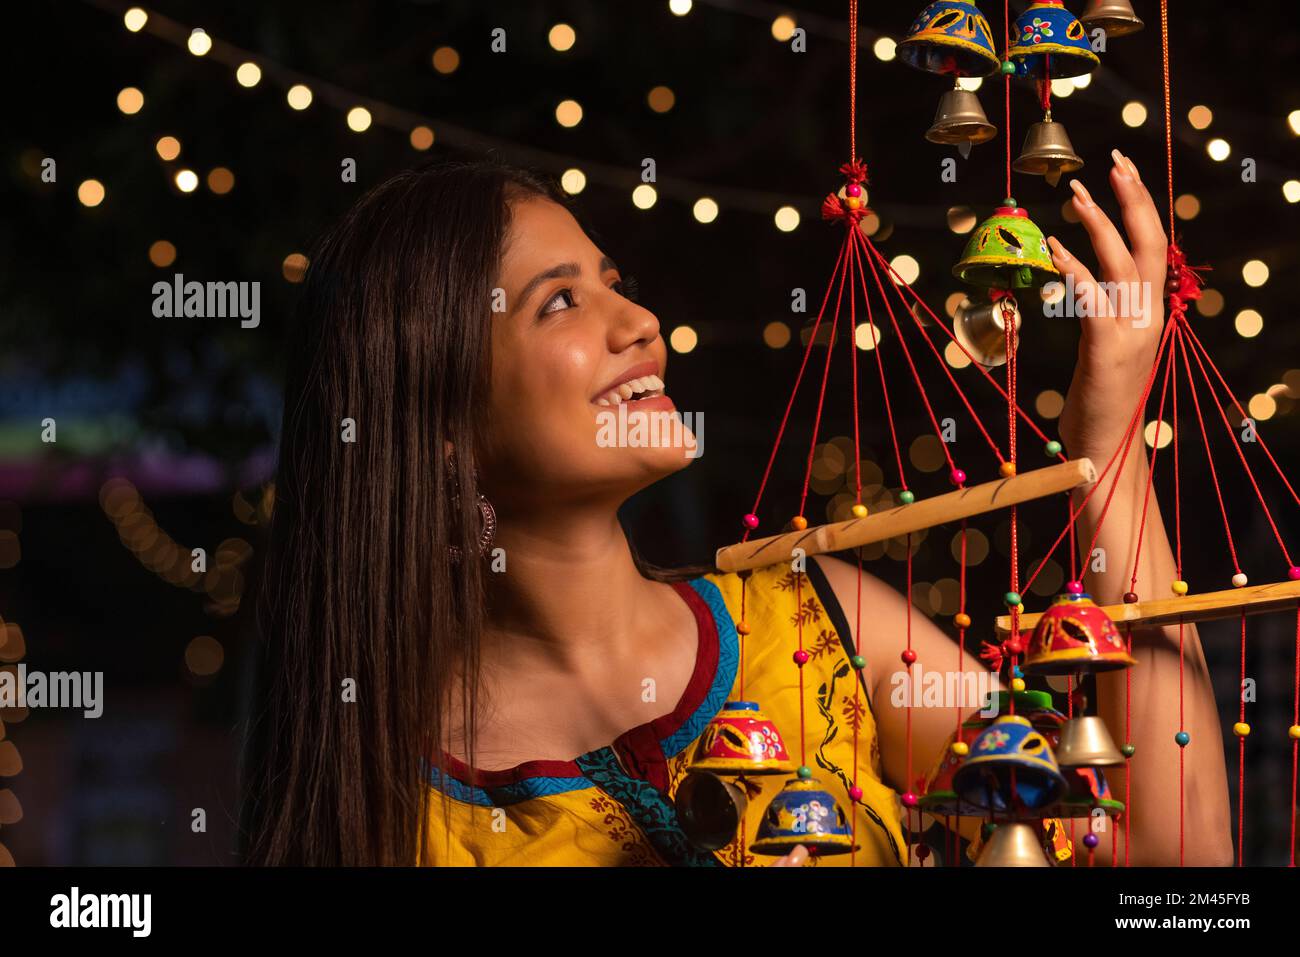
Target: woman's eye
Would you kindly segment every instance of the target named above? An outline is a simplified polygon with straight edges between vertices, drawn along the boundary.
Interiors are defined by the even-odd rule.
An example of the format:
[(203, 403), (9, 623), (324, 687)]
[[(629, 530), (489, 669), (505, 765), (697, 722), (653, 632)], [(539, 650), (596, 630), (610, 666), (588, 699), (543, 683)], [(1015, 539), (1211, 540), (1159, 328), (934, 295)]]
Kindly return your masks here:
[(560, 311), (564, 308), (573, 308), (574, 302), (572, 291), (568, 289), (564, 289), (559, 292), (550, 299), (543, 307), (541, 311), (542, 315)]
[(616, 292), (633, 302), (638, 301), (639, 288), (637, 279), (633, 276), (629, 276), (615, 282), (612, 287)]

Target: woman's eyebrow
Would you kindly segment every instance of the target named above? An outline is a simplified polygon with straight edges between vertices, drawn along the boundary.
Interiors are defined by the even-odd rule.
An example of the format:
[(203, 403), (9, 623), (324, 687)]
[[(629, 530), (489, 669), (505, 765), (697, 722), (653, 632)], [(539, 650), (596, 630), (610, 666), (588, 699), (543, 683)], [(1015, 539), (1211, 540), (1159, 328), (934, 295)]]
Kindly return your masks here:
[[(520, 306), (525, 305), (538, 286), (550, 279), (575, 277), (581, 275), (581, 267), (575, 262), (568, 262), (558, 264), (537, 274), (526, 283), (521, 292), (519, 299)], [(618, 271), (618, 267), (609, 256), (603, 256), (599, 264), (599, 272), (605, 272), (611, 270)]]

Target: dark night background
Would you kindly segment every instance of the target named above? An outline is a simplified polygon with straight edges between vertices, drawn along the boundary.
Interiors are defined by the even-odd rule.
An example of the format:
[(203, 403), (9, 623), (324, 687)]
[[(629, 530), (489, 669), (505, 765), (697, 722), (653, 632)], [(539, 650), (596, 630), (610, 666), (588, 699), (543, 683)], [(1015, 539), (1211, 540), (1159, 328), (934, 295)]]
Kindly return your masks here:
[[(670, 357), (667, 381), (679, 409), (706, 412), (704, 458), (629, 503), (625, 519), (641, 552), (661, 565), (700, 561), (739, 536), (799, 362), (794, 286), (820, 301), (840, 239), (817, 215), (847, 156), (847, 2), (698, 0), (687, 16), (673, 16), (666, 0), (534, 2), (223, 3), (157, 0), (145, 31), (127, 32), (120, 3), (60, 0), (6, 10), (10, 80), (0, 176), (0, 603), (0, 659), (42, 670), (105, 671), (105, 716), (92, 722), (71, 711), (2, 712), (8, 749), (0, 770), (0, 805), (0, 841), (20, 864), (231, 863), (239, 730), (244, 714), (252, 589), (264, 543), (287, 321), (298, 290), (282, 267), (369, 187), (426, 157), (494, 154), (553, 172), (588, 171), (578, 204), (669, 333), (688, 324), (699, 345)], [(1178, 223), (1191, 262), (1208, 264), (1217, 302), (1192, 320), (1241, 400), (1268, 393), (1261, 431), (1285, 468), (1300, 449), (1300, 328), (1292, 319), (1300, 204), (1284, 197), (1283, 183), (1300, 178), (1300, 140), (1286, 118), (1300, 107), (1300, 38), (1291, 4), (1176, 3), (1171, 8), (1176, 192), (1199, 199), (1199, 214)], [(924, 141), (944, 81), (872, 53), (878, 36), (901, 38), (923, 2), (864, 4), (859, 69), (859, 151), (869, 165), (880, 251), (920, 263), (916, 288), (937, 313), (959, 286), (949, 272), (966, 239), (948, 228), (949, 208), (968, 205), (982, 218), (1003, 197), (1002, 138), (957, 161), (957, 182), (943, 182), (939, 164), (957, 152)], [(1087, 165), (1078, 175), (1117, 220), (1106, 178), (1112, 146), (1132, 156), (1164, 208), (1158, 3), (1137, 0), (1146, 30), (1111, 42), (1090, 84), (1054, 105)], [(1248, 673), (1260, 682), (1248, 748), (1246, 862), (1282, 863), (1286, 837), (1295, 620), (1284, 614), (1250, 620)], [(1186, 577), (1195, 591), (1227, 588), (1231, 570), (1197, 438), (1184, 433)], [(1066, 391), (1078, 336), (1072, 322), (1045, 320), (1033, 306), (1022, 330), (1020, 400), (1050, 436), (1056, 412), (1043, 390)], [(155, 319), (152, 284), (179, 271), (188, 279), (261, 281), (261, 327), (241, 330), (237, 319)], [(1244, 568), (1258, 582), (1282, 578), (1274, 542), (1216, 417), (1211, 431)], [(1006, 515), (976, 519), (993, 549), (971, 572), (973, 644), (986, 637), (1006, 582)], [(805, 387), (763, 511), (767, 530), (792, 515), (816, 397)], [(916, 560), (918, 614), (952, 615), (955, 567), (950, 527), (925, 535)], [(1042, 227), (1080, 255), (1089, 252), (1083, 229), (1062, 219), (1069, 188), (1016, 174), (1013, 193)], [(975, 483), (996, 477), (996, 466), (928, 355), (921, 364), (938, 412), (960, 423), (955, 453)], [(1224, 713), (1235, 799), (1236, 623), (1201, 626)], [(890, 335), (883, 342), (905, 451), (930, 428)], [(1023, 556), (1036, 562), (1064, 522), (1065, 504), (1055, 499), (1024, 510)], [(863, 382), (864, 446), (896, 487), (878, 395)], [(1298, 512), (1275, 476), (1260, 468), (1261, 483), (1289, 546), (1300, 551)], [(833, 373), (822, 439), (850, 434), (847, 382)], [(164, 22), (205, 29), (219, 46), (203, 58), (153, 32)], [(1006, 423), (994, 391), (969, 368), (957, 374), (987, 422)], [(630, 201), (644, 156), (657, 160), (659, 201), (643, 212)], [(922, 441), (910, 474), (919, 496), (948, 489)], [(261, 83), (245, 89), (218, 55), (226, 43), (263, 66)], [(1037, 115), (1028, 86), (1012, 88), (1012, 151)], [(772, 38), (772, 18), (787, 11), (808, 31), (806, 54)], [(901, 549), (879, 547), (867, 569), (902, 586)], [(1002, 127), (1001, 82), (986, 80), (980, 95), (990, 120)], [(569, 97), (582, 103), (583, 122), (569, 130), (556, 123), (554, 105)], [(289, 109), (284, 89), (301, 80), (316, 93), (308, 110)], [(359, 134), (343, 118), (350, 104), (369, 105), (376, 122)], [(572, 25), (578, 42), (559, 53), (546, 40), (554, 23)], [(1233, 328), (1244, 308), (1263, 315), (1263, 332), (1249, 339)], [(696, 223), (690, 204), (708, 194), (721, 208), (715, 223)], [(764, 328), (778, 321), (797, 333), (782, 349), (764, 344)], [(406, 134), (420, 122), (435, 130), (432, 150), (414, 150)], [(1258, 288), (1243, 281), (1242, 265), (1258, 258), (1272, 275)], [(772, 216), (785, 203), (799, 209), (800, 227), (781, 233)], [(101, 204), (82, 205), (77, 186), (92, 178), (106, 187)], [(127, 115), (116, 104), (123, 87), (143, 91), (144, 108)], [(1057, 565), (1028, 604), (1040, 609), (1063, 578)], [(458, 51), (459, 67), (442, 74), (430, 60), (441, 46)], [(662, 84), (676, 96), (667, 113), (651, 109), (646, 95)], [(194, 546), (208, 550), (209, 574), (185, 576)], [(207, 175), (218, 166), (234, 173), (233, 190), (213, 192)], [(1132, 100), (1147, 107), (1145, 123), (1126, 126), (1120, 111)], [(180, 156), (164, 161), (154, 147), (163, 135), (180, 140)], [(200, 186), (185, 194), (173, 182), (179, 169), (196, 171)], [(153, 265), (151, 245), (172, 243), (174, 263)], [(1187, 122), (1195, 104), (1214, 111), (1207, 130)], [(1206, 155), (1213, 136), (1232, 145), (1226, 162)], [(339, 182), (342, 158), (357, 160), (357, 183)], [(191, 833), (191, 809), (206, 809), (207, 833)], [(1022, 462), (1036, 465), (1040, 442), (1024, 438)], [(489, 51), (493, 28), (506, 30), (507, 53)], [(57, 182), (40, 181), (43, 158), (57, 161)], [(57, 443), (40, 441), (45, 418), (57, 420)], [(1256, 160), (1257, 182), (1242, 182), (1242, 158)], [(819, 495), (807, 514), (822, 521), (829, 495)], [(983, 4), (997, 34), (1001, 5)]]

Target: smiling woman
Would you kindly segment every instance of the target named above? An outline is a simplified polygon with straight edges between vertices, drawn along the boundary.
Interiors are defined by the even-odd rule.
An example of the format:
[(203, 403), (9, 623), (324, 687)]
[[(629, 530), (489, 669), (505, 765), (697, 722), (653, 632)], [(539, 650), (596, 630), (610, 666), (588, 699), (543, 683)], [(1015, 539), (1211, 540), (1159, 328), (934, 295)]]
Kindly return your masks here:
[[(634, 287), (576, 220), (558, 189), (531, 174), (493, 164), (440, 164), (401, 174), (367, 194), (313, 252), (291, 347), (271, 547), (263, 592), (263, 649), (248, 755), (243, 830), (247, 862), (270, 864), (561, 864), (741, 866), (764, 862), (883, 865), (909, 862), (899, 799), (942, 753), (953, 712), (890, 706), (898, 637), (909, 625), (906, 600), (859, 568), (833, 558), (726, 575), (711, 568), (655, 569), (639, 560), (617, 517), (629, 497), (690, 463), (688, 443), (602, 442), (601, 416), (673, 413), (658, 318), (636, 302)], [(689, 838), (674, 801), (688, 765), (719, 713), (746, 715), (756, 699), (785, 736), (785, 757), (844, 808), (845, 839), (762, 855), (751, 845), (757, 814), (744, 816), (738, 833)], [(1062, 416), (1062, 434), (1084, 455), (1111, 449), (1162, 322), (1085, 318), (1080, 368)], [(1163, 283), (1163, 240), (1149, 195), (1118, 157), (1112, 178), (1136, 246), (1132, 255), (1083, 190), (1075, 203), (1111, 280), (1145, 268), (1143, 280)], [(1222, 753), (1206, 747), (1188, 765), (1198, 790), (1196, 862), (1224, 861), (1227, 805)], [(1125, 550), (1146, 474), (1144, 459), (1128, 466), (1102, 545)], [(1170, 638), (1159, 630), (1133, 640), (1151, 663), (1139, 697), (1155, 701), (1170, 691)], [(1193, 632), (1187, 726), (1194, 736), (1217, 727), (1213, 699)], [(1167, 818), (1135, 819), (1136, 861), (1166, 861), (1178, 844)], [(956, 660), (956, 645), (937, 626), (922, 620), (911, 625), (911, 650), (928, 665)], [(1167, 578), (1173, 561), (1156, 516), (1142, 567), (1145, 580)], [(749, 779), (741, 802), (764, 808), (786, 775)], [(1139, 787), (1164, 793), (1174, 775), (1154, 756)], [(1094, 280), (1057, 242), (1053, 260), (1081, 284)], [(798, 680), (788, 655), (802, 626)], [(801, 700), (817, 715), (804, 722)]]

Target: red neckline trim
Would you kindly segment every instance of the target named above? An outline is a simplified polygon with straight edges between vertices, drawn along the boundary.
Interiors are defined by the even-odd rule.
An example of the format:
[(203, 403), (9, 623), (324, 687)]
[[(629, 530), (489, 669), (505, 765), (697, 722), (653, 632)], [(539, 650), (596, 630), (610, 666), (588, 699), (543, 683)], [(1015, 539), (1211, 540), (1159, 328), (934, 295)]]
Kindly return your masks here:
[[(656, 742), (672, 734), (688, 720), (703, 703), (714, 680), (719, 658), (719, 638), (717, 625), (709, 605), (688, 582), (671, 582), (672, 586), (694, 613), (697, 625), (697, 651), (692, 675), (675, 708), (668, 714), (636, 726), (619, 736), (618, 741), (633, 739), (648, 728)], [(574, 778), (584, 776), (575, 760), (528, 760), (510, 768), (495, 770), (479, 770), (456, 758), (444, 750), (443, 757), (447, 773), (464, 784), (487, 788), (503, 787), (536, 777)]]

